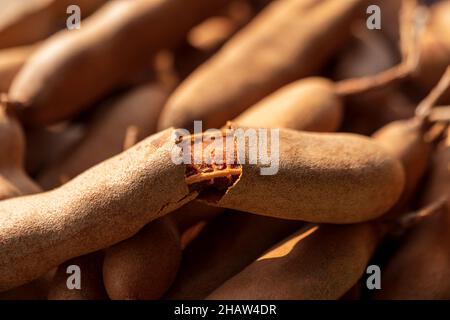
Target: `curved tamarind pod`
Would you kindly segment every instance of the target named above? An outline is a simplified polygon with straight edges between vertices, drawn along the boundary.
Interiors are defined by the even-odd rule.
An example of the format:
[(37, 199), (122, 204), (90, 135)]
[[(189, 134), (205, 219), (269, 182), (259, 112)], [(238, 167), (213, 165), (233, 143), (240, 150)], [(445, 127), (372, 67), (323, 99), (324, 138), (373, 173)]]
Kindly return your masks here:
[(450, 261), (448, 257), (450, 239), (448, 231), (450, 224), (450, 213), (448, 209), (450, 202), (449, 192), (450, 178), (448, 167), (450, 160), (450, 142), (448, 138), (437, 150), (433, 158), (429, 182), (425, 186), (421, 201), (424, 205), (443, 198), (447, 199), (447, 207), (438, 214), (432, 215), (413, 228), (406, 236), (384, 270), (382, 280), (382, 289), (374, 294), (374, 299), (450, 299)]
[(106, 249), (103, 267), (103, 276), (106, 289), (110, 298), (114, 300), (143, 300), (158, 299), (162, 296), (173, 281), (177, 273), (181, 259), (181, 248), (179, 235), (178, 231), (170, 218), (166, 216), (155, 221), (147, 225), (136, 235), (132, 238)]
[(23, 65), (27, 60), (32, 53), (37, 49), (37, 45), (32, 45), (28, 46), (18, 47), (0, 50), (0, 92), (7, 92), (15, 76)]
[(119, 153), (123, 150), (126, 133), (128, 128), (134, 128), (138, 131), (135, 143), (154, 133), (156, 129), (156, 124), (159, 113), (165, 101), (167, 95), (165, 89), (161, 86), (154, 83), (150, 83), (135, 88), (125, 94), (112, 102), (105, 105), (97, 111), (95, 113), (86, 125), (86, 133), (82, 139), (61, 159), (39, 175), (37, 180), (42, 187), (47, 190), (56, 187), (60, 185), (62, 176), (69, 180), (102, 161)]
[(0, 48), (12, 47), (26, 45), (45, 39), (53, 33), (66, 26), (66, 21), (68, 17), (67, 8), (71, 5), (76, 5), (80, 7), (81, 13), (83, 18), (88, 16), (108, 0), (36, 0), (18, 1), (12, 0), (5, 4), (2, 2), (2, 13), (0, 21)]
[(0, 225), (0, 292), (38, 277), (50, 269), (72, 258), (108, 247), (132, 236), (147, 223), (181, 206), (196, 196), (196, 192), (189, 192), (185, 179), (185, 166), (175, 165), (170, 157), (174, 145), (173, 130), (169, 129), (152, 136), (127, 151), (92, 168), (61, 187), (49, 192), (4, 201), (0, 202), (0, 214), (2, 218)]
[(188, 246), (183, 255), (183, 259), (177, 279), (165, 298), (181, 300), (187, 299), (191, 300), (203, 299), (224, 282), (236, 274), (260, 256), (270, 247), (299, 228), (304, 223), (297, 221), (290, 221), (260, 216), (239, 212), (226, 212), (206, 226), (203, 232)]
[[(338, 1), (328, 0), (319, 2), (311, 0), (284, 0), (271, 3), (252, 21), (232, 38), (219, 52), (188, 77), (178, 88), (169, 100), (161, 116), (159, 128), (166, 128), (170, 126), (191, 129), (194, 120), (202, 120), (205, 128), (217, 128), (269, 94), (291, 82), (314, 73), (322, 66), (329, 56), (333, 54), (349, 34), (348, 25), (364, 1), (360, 0)], [(337, 32), (330, 33), (331, 28)]]
[[(242, 165), (242, 171), (237, 182), (228, 189), (225, 194), (215, 197), (214, 192), (202, 192), (200, 197), (210, 204), (222, 207), (280, 218), (329, 223), (353, 223), (374, 219), (387, 211), (397, 200), (403, 189), (404, 177), (403, 169), (400, 163), (389, 155), (384, 149), (371, 139), (353, 134), (333, 134), (300, 132), (286, 129), (279, 129), (279, 166), (275, 175), (261, 175), (262, 165)], [(334, 199), (341, 199), (337, 203)], [(342, 153), (342, 157), (336, 156)], [(189, 176), (188, 181), (193, 179)]]
[[(103, 283), (101, 268), (104, 254), (101, 252), (96, 252), (96, 253), (72, 259), (64, 263), (59, 266), (55, 275), (51, 282), (48, 294), (48, 300), (104, 300), (108, 298)], [(79, 271), (81, 288), (68, 288), (69, 278), (73, 272), (68, 272), (70, 266), (80, 267)]]
[[(72, 258), (110, 246), (132, 236), (147, 223), (172, 211), (196, 197), (199, 192), (204, 196), (219, 196), (217, 200), (206, 197), (216, 205), (281, 218), (339, 223), (358, 222), (376, 218), (385, 212), (396, 202), (403, 188), (403, 170), (400, 164), (371, 139), (349, 134), (317, 134), (298, 132), (285, 129), (279, 130), (279, 163), (277, 175), (261, 175), (260, 169), (265, 165), (242, 165), (232, 169), (213, 166), (199, 167), (175, 164), (172, 156), (180, 147), (175, 139), (175, 130), (168, 129), (145, 140), (129, 150), (94, 167), (61, 187), (49, 192), (0, 202), (0, 213), (4, 218), (0, 224), (0, 290), (5, 290), (39, 276), (52, 267)], [(215, 190), (225, 187), (225, 194)], [(230, 177), (225, 185), (221, 178)], [(219, 150), (213, 149), (211, 154), (216, 154)], [(339, 204), (334, 201), (335, 197), (340, 199)]]
[(343, 110), (343, 104), (341, 98), (335, 93), (334, 84), (330, 81), (323, 78), (307, 78), (295, 82), (283, 87), (259, 102), (245, 111), (232, 121), (241, 126), (256, 126), (267, 128), (286, 128), (298, 130), (322, 132), (329, 132), (336, 131), (341, 123)]
[(307, 226), (293, 236), (281, 242), (209, 295), (208, 299), (240, 299), (263, 300), (292, 299), (338, 299), (348, 291), (358, 280), (362, 275), (382, 235), (378, 224), (372, 223), (364, 223), (352, 225), (333, 225)]
[(151, 56), (161, 49), (172, 46), (181, 40), (190, 28), (220, 7), (229, 0), (212, 1), (208, 0), (119, 0), (109, 2), (95, 14), (84, 22), (83, 27), (75, 32), (68, 30), (60, 32), (48, 40), (30, 59), (14, 80), (9, 93), (10, 107), (19, 113), (23, 121), (29, 125), (45, 125), (69, 118), (123, 84), (133, 72), (138, 70), (150, 60)]

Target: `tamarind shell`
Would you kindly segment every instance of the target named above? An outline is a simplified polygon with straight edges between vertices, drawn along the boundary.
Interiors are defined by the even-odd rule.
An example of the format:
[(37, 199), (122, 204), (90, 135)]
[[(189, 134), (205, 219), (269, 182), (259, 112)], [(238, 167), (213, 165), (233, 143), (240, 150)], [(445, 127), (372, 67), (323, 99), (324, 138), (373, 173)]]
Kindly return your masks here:
[(160, 129), (172, 127), (191, 129), (195, 120), (202, 120), (204, 128), (218, 128), (266, 96), (283, 86), (300, 78), (311, 75), (318, 71), (349, 35), (349, 24), (364, 1), (358, 0), (342, 1), (283, 0), (272, 2), (245, 27), (229, 40), (219, 52), (196, 70), (181, 84), (171, 97), (162, 113), (159, 125)]
[(177, 273), (181, 258), (181, 248), (180, 239), (178, 231), (170, 218), (166, 216), (155, 221), (146, 226), (133, 237), (105, 250), (105, 259), (103, 267), (103, 276), (106, 289), (110, 298), (114, 300), (150, 300), (159, 299), (165, 292), (173, 281)]
[(337, 299), (344, 295), (361, 277), (369, 260), (373, 253), (380, 238), (379, 231), (374, 224), (365, 223), (352, 225), (330, 225), (308, 226), (287, 239), (281, 242), (209, 295), (207, 299), (212, 300), (224, 299), (239, 300), (275, 300), (284, 299), (291, 300), (295, 299), (308, 300), (317, 299), (322, 300)]

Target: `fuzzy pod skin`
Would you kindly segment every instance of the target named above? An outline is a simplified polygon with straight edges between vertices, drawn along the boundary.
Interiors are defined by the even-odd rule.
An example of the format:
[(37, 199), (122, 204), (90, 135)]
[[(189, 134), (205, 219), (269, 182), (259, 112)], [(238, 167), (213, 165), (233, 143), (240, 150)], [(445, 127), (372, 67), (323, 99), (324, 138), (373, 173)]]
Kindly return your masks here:
[[(203, 197), (207, 203), (222, 207), (280, 218), (325, 223), (354, 223), (377, 218), (394, 205), (403, 190), (404, 174), (401, 164), (372, 139), (351, 134), (308, 133), (279, 128), (279, 164), (277, 173), (273, 175), (261, 175), (261, 165), (242, 165), (242, 172), (238, 180), (219, 198)], [(334, 199), (341, 199), (337, 203)]]
[(138, 133), (137, 142), (154, 133), (156, 129), (156, 123), (167, 96), (166, 90), (158, 84), (150, 83), (136, 88), (105, 105), (95, 112), (86, 125), (84, 137), (62, 158), (40, 174), (37, 180), (46, 191), (61, 185), (61, 176), (69, 180), (102, 161), (120, 153), (123, 149), (127, 129), (131, 127), (136, 128)]
[[(336, 1), (294, 0), (282, 0), (271, 3), (254, 19), (231, 39), (219, 52), (194, 72), (182, 83), (169, 100), (160, 119), (159, 128), (175, 127), (191, 129), (194, 120), (202, 120), (204, 128), (219, 128), (225, 123), (282, 86), (318, 71), (349, 35), (348, 25), (355, 15), (363, 0)], [(328, 30), (335, 30), (331, 34)]]
[(429, 162), (433, 149), (433, 143), (425, 140), (425, 132), (423, 128), (423, 124), (416, 118), (405, 120), (400, 120), (389, 124), (374, 133), (373, 138), (387, 150), (397, 159), (401, 162), (405, 171), (405, 186), (401, 197), (391, 211), (394, 214), (406, 210), (408, 205), (428, 167)]
[(179, 300), (197, 300), (206, 298), (209, 294), (260, 256), (269, 248), (290, 234), (298, 230), (303, 223), (298, 221), (290, 221), (260, 216), (239, 212), (226, 212), (206, 226), (200, 234), (185, 250), (181, 267), (176, 280), (165, 298)]
[(40, 188), (28, 176), (24, 171), (25, 143), (24, 133), (18, 122), (7, 114), (4, 108), (0, 105), (0, 200), (8, 199), (13, 197), (40, 192)]
[(11, 107), (17, 110), (26, 124), (37, 126), (51, 124), (71, 117), (123, 84), (144, 65), (148, 63), (153, 55), (162, 49), (173, 46), (181, 41), (190, 28), (225, 4), (228, 0), (213, 1), (207, 0), (116, 0), (108, 3), (83, 23), (83, 27), (75, 32), (65, 30), (53, 36), (33, 55), (15, 79), (9, 92)]
[(33, 45), (29, 46), (18, 47), (0, 50), (0, 92), (7, 92), (9, 89), (13, 79), (20, 69), (24, 64), (32, 53), (37, 49), (37, 45)]
[(151, 221), (172, 211), (195, 198), (196, 193), (189, 191), (185, 179), (185, 166), (174, 164), (171, 157), (175, 143), (172, 128), (150, 137), (129, 150), (90, 169), (61, 187), (49, 192), (0, 202), (0, 215), (2, 219), (0, 226), (0, 292), (37, 278), (50, 269), (70, 259), (111, 246), (134, 235), (145, 225)]
[(208, 299), (212, 300), (227, 299), (237, 300), (242, 299), (259, 300), (300, 299), (308, 300), (317, 299), (321, 300), (338, 299), (344, 295), (361, 277), (380, 239), (380, 230), (372, 222), (363, 224), (347, 225), (340, 226), (332, 225), (308, 226), (293, 236), (277, 245), (209, 295)]
[[(450, 63), (450, 0), (445, 0), (434, 4), (431, 8), (427, 27), (424, 34), (421, 39), (420, 44), (420, 56), (419, 65), (413, 77), (414, 80), (424, 92), (431, 90), (437, 82), (442, 74)], [(442, 99), (443, 103), (450, 102), (450, 94), (446, 94)]]
[(447, 209), (428, 217), (409, 231), (384, 270), (382, 280), (382, 289), (373, 294), (375, 299), (402, 300), (406, 299), (421, 300), (441, 299), (446, 300), (450, 299), (450, 265), (449, 250), (450, 238), (448, 230), (450, 223), (450, 212), (448, 211), (449, 199), (450, 174), (448, 168), (450, 161), (450, 141), (447, 137), (447, 141), (440, 146), (434, 155), (429, 179), (425, 186), (421, 201), (422, 205), (426, 205), (445, 197), (447, 198)]
[(150, 223), (132, 238), (106, 249), (103, 267), (103, 276), (106, 289), (110, 298), (114, 300), (150, 300), (159, 299), (167, 290), (177, 274), (181, 258), (181, 247), (179, 234), (177, 229), (170, 218), (166, 216)]
[(322, 78), (307, 78), (292, 83), (283, 87), (259, 102), (245, 111), (232, 121), (241, 126), (256, 126), (267, 128), (285, 128), (305, 131), (326, 132), (332, 132), (337, 130), (340, 125), (342, 119), (343, 107), (342, 99), (335, 92), (333, 82)]
[(2, 12), (0, 22), (0, 48), (12, 47), (30, 44), (44, 39), (60, 29), (64, 28), (68, 17), (67, 8), (71, 5), (76, 5), (80, 7), (83, 18), (89, 15), (102, 5), (108, 0), (28, 0), (24, 1), (8, 0), (2, 2)]
[[(55, 275), (50, 285), (47, 300), (106, 300), (108, 297), (103, 284), (102, 273), (103, 252), (98, 252), (88, 255), (72, 259), (59, 266)], [(73, 272), (68, 272), (70, 266), (76, 266), (80, 268), (81, 289), (68, 289), (67, 284), (70, 276), (74, 274)]]

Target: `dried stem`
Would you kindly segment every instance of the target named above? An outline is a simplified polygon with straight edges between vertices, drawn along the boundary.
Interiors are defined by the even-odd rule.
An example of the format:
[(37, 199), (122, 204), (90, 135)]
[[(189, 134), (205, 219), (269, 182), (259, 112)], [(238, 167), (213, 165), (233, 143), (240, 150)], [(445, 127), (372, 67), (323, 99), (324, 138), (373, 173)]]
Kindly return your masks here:
[(449, 89), (450, 85), (450, 66), (448, 66), (446, 70), (436, 86), (432, 89), (428, 95), (420, 102), (415, 111), (416, 117), (420, 119), (427, 120), (432, 108), (438, 101), (445, 92)]
[(425, 24), (429, 11), (422, 6), (418, 6), (416, 0), (404, 0), (402, 9), (400, 15), (400, 48), (402, 55), (402, 59), (401, 63), (391, 68), (381, 72), (375, 75), (349, 79), (340, 81), (335, 86), (337, 94), (344, 96), (359, 94), (382, 88), (388, 86), (396, 81), (401, 80), (408, 76), (417, 69), (420, 51), (418, 48), (420, 38), (425, 28)]

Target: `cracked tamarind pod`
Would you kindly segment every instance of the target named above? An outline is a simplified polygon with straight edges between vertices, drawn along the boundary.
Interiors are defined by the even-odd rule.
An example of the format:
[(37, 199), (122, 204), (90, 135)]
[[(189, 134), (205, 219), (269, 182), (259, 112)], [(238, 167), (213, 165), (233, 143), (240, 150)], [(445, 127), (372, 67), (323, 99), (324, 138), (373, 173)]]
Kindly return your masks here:
[(9, 92), (9, 107), (18, 112), (23, 122), (31, 126), (42, 126), (69, 119), (90, 105), (124, 84), (133, 74), (143, 68), (159, 50), (174, 46), (181, 41), (190, 28), (214, 12), (229, 0), (214, 1), (206, 0), (117, 0), (109, 2), (83, 23), (83, 27), (75, 32), (64, 30), (48, 39), (31, 57), (14, 80)]
[(185, 166), (173, 164), (171, 154), (175, 145), (173, 134), (174, 130), (170, 129), (152, 136), (127, 151), (104, 162), (90, 169), (61, 187), (45, 193), (8, 200), (0, 202), (0, 214), (2, 218), (0, 225), (0, 291), (15, 287), (39, 277), (50, 269), (70, 259), (105, 248), (131, 237), (149, 222), (181, 206), (194, 198), (196, 193), (190, 192), (185, 180)]
[[(223, 146), (203, 142), (209, 135), (201, 135), (200, 143), (194, 143), (200, 137), (194, 136), (175, 141), (175, 130), (169, 129), (150, 137), (127, 151), (92, 168), (61, 187), (45, 193), (0, 202), (0, 213), (3, 219), (0, 225), (0, 290), (6, 290), (38, 277), (51, 268), (69, 259), (108, 247), (134, 235), (146, 224), (180, 207), (200, 195), (204, 200), (217, 205), (274, 217), (315, 222), (350, 223), (375, 219), (389, 209), (397, 200), (403, 188), (404, 176), (402, 166), (375, 142), (368, 138), (350, 134), (312, 134), (283, 129), (279, 130), (279, 150), (271, 150), (280, 157), (276, 175), (261, 175), (261, 171), (267, 172), (265, 164), (237, 164), (239, 145), (233, 129), (231, 146), (224, 152)], [(228, 164), (204, 161), (176, 164), (173, 157), (178, 151), (182, 154), (186, 144), (208, 149), (206, 155), (215, 158), (220, 152), (234, 154), (234, 161)], [(194, 152), (185, 155), (195, 160), (198, 155)]]
[(68, 17), (67, 8), (72, 5), (76, 5), (80, 7), (82, 18), (89, 16), (108, 0), (28, 0), (24, 1), (8, 0), (2, 1), (2, 11), (0, 17), (0, 48), (6, 48), (31, 44), (44, 39), (66, 26), (66, 21)]
[(178, 88), (169, 100), (161, 116), (159, 128), (175, 127), (191, 129), (194, 120), (202, 120), (205, 128), (218, 128), (269, 94), (287, 84), (303, 77), (311, 75), (318, 71), (332, 54), (344, 43), (349, 34), (348, 24), (357, 14), (358, 9), (364, 4), (364, 0), (337, 1), (333, 0), (318, 1), (312, 0), (282, 0), (272, 2), (261, 13), (239, 32), (215, 55), (190, 75)]

